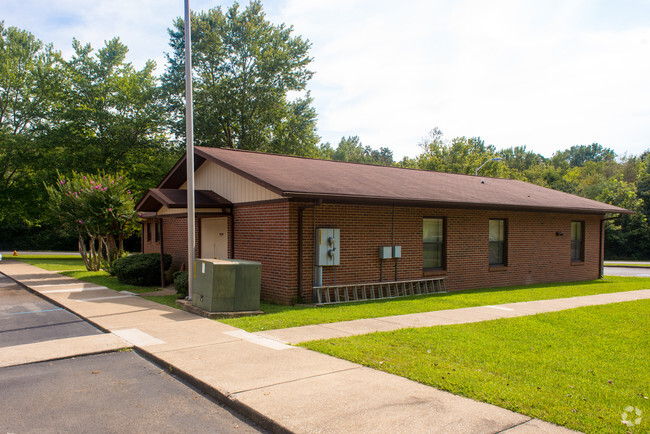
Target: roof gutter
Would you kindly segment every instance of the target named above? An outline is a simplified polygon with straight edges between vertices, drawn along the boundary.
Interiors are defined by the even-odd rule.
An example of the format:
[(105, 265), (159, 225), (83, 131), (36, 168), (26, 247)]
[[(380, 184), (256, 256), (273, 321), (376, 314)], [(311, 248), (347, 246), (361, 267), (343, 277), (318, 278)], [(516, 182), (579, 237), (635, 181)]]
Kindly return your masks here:
[(411, 198), (404, 198), (398, 199), (385, 197), (363, 196), (291, 192), (286, 192), (282, 196), (298, 200), (318, 200), (325, 201), (329, 203), (348, 203), (389, 206), (391, 205), (409, 207), (429, 207), (455, 209), (468, 209), (491, 210), (510, 211), (533, 212), (543, 212), (567, 214), (604, 214), (608, 213), (633, 214), (633, 212), (617, 207), (614, 209), (599, 209), (581, 208), (532, 206), (494, 203), (479, 203), (419, 200)]

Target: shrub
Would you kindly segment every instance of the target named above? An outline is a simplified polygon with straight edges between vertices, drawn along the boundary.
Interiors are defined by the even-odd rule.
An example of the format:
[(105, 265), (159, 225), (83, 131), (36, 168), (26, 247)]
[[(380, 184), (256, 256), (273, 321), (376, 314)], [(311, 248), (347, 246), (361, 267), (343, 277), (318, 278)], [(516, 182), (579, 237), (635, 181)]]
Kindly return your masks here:
[(177, 296), (177, 298), (185, 298), (188, 294), (188, 271), (178, 271), (173, 274), (174, 280), (174, 284)]
[[(112, 269), (119, 281), (129, 284), (144, 286), (151, 286), (160, 284), (160, 254), (156, 253), (148, 253), (128, 256), (115, 260), (112, 265)], [(163, 260), (164, 268), (168, 269), (171, 264), (172, 259), (170, 254), (163, 254)]]

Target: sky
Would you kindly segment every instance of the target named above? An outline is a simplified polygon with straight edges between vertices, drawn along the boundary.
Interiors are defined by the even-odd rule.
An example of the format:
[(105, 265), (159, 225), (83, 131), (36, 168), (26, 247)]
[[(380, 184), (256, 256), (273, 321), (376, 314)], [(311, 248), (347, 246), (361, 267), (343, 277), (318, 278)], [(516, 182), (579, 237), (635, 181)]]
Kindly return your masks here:
[[(422, 151), (418, 144), (437, 126), (448, 140), (458, 136), (478, 137), (499, 149), (520, 145), (546, 156), (575, 145), (597, 143), (615, 150), (620, 155), (637, 155), (650, 148), (650, 0), (399, 0), (262, 0), (269, 21), (293, 26), (294, 34), (310, 41), (314, 76), (308, 85), (318, 116), (318, 135), (335, 147), (343, 136), (359, 136), (363, 145), (391, 148), (396, 160), (417, 155)], [(184, 12), (184, 0), (0, 0), (0, 21), (27, 30), (69, 56), (73, 37), (98, 48), (117, 35), (129, 48), (128, 60), (140, 69), (149, 58), (157, 61), (159, 74), (165, 66), (164, 53), (169, 51), (167, 28)], [(189, 0), (193, 11), (232, 6), (232, 1)]]

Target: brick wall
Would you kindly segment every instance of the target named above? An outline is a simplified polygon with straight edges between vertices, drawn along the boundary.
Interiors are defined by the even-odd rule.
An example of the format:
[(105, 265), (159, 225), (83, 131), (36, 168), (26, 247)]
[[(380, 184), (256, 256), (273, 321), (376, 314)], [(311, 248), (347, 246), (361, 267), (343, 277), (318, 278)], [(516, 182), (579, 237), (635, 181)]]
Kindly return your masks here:
[[(164, 253), (169, 253), (172, 257), (172, 263), (170, 269), (176, 271), (182, 268), (187, 269), (187, 217), (162, 218), (162, 230)], [(143, 244), (143, 253), (160, 253), (160, 242), (155, 242), (154, 229), (154, 220), (145, 221), (142, 234)], [(199, 257), (200, 247), (200, 219), (197, 218), (195, 223), (196, 245), (196, 257)], [(147, 241), (147, 223), (152, 222), (152, 234), (151, 241)]]
[[(368, 282), (378, 282), (382, 276), (379, 246), (401, 245), (403, 258), (383, 260), (383, 281), (393, 281), (397, 264), (397, 279), (416, 279), (425, 276), (422, 266), (422, 221), (424, 217), (444, 217), (446, 222), (446, 270), (439, 274), (447, 276), (447, 290), (456, 290), (522, 284), (593, 279), (599, 276), (599, 258), (600, 228), (599, 216), (521, 212), (512, 212), (394, 207), (394, 233), (393, 230), (393, 208), (389, 206), (376, 206), (325, 204), (304, 211), (304, 249), (303, 256), (304, 268), (303, 297), (310, 301), (313, 278), (313, 240), (314, 226), (340, 228), (340, 266), (323, 268), (323, 285)], [(488, 259), (488, 222), (490, 218), (507, 219), (507, 267), (490, 267)], [(570, 257), (570, 244), (571, 224), (573, 220), (585, 221), (585, 261), (578, 264), (572, 263)], [(557, 236), (555, 232), (561, 232), (564, 236)], [(296, 209), (300, 204), (292, 204)]]
[(235, 207), (233, 213), (235, 221), (234, 225), (235, 239), (234, 258), (262, 262), (262, 280), (261, 295), (262, 299), (288, 304), (297, 296), (297, 228), (295, 220), (295, 211), (288, 201)]
[[(302, 298), (311, 302), (313, 277), (314, 228), (331, 227), (340, 229), (340, 266), (323, 268), (323, 285), (380, 281), (381, 265), (379, 246), (401, 245), (403, 257), (397, 261), (397, 279), (422, 279), (422, 221), (424, 217), (444, 217), (446, 222), (446, 269), (441, 274), (447, 276), (447, 290), (454, 290), (533, 283), (595, 279), (599, 274), (600, 216), (526, 212), (437, 209), (429, 208), (331, 204), (324, 204), (303, 210), (303, 283)], [(235, 231), (234, 252), (231, 245), (228, 250), (234, 258), (262, 262), (262, 299), (288, 304), (298, 296), (298, 219), (299, 208), (310, 204), (286, 201), (235, 207), (233, 212)], [(163, 231), (165, 252), (172, 254), (174, 269), (186, 262), (186, 218), (164, 219)], [(507, 267), (490, 267), (488, 263), (488, 221), (492, 218), (507, 219)], [(573, 220), (585, 221), (585, 261), (576, 265), (570, 261), (570, 242), (571, 224)], [(394, 281), (396, 259), (384, 260), (383, 281)], [(159, 252), (159, 246), (147, 242), (145, 233), (144, 252)], [(197, 258), (199, 253), (200, 224), (197, 218)]]

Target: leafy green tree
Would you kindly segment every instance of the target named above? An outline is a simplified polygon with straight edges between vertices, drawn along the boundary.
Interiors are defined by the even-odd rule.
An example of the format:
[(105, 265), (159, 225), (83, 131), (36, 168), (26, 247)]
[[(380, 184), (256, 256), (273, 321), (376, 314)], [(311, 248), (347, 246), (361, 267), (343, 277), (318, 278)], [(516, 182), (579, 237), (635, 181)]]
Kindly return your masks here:
[[(156, 183), (174, 163), (180, 152), (172, 147), (166, 133), (166, 117), (157, 80), (153, 74), (156, 63), (148, 61), (142, 70), (136, 70), (126, 60), (128, 48), (115, 37), (95, 54), (90, 44), (83, 45), (75, 39), (73, 43), (74, 53), (71, 59), (63, 62), (63, 92), (53, 119), (54, 123), (47, 135), (47, 147), (46, 162), (48, 166), (69, 173), (65, 168), (72, 168), (82, 172), (93, 173), (98, 170), (123, 171), (138, 178), (134, 188), (139, 192)], [(45, 180), (52, 180), (53, 173)]]
[[(435, 127), (420, 144), (423, 151), (417, 159), (419, 168), (423, 169), (463, 174), (474, 174), (476, 169), (486, 161), (497, 156), (496, 149), (493, 145), (485, 145), (484, 141), (479, 138), (456, 137), (449, 142), (444, 140), (442, 131)], [(510, 173), (507, 166), (494, 162), (483, 167), (480, 174), (486, 176), (496, 176), (507, 177)]]
[[(197, 145), (252, 150), (310, 156), (317, 156), (316, 114), (311, 105), (312, 101), (309, 93), (290, 101), (289, 96), (302, 93), (313, 74), (308, 68), (311, 59), (308, 54), (311, 45), (308, 41), (293, 35), (293, 28), (283, 24), (275, 25), (268, 21), (259, 1), (253, 1), (242, 12), (237, 2), (224, 13), (220, 7), (193, 14), (191, 18), (194, 85), (194, 136)], [(178, 137), (185, 137), (185, 99), (184, 21), (179, 17), (169, 31), (172, 52), (167, 55), (168, 65), (163, 80), (169, 111), (174, 115), (172, 129)]]
[(369, 146), (363, 146), (358, 136), (348, 136), (347, 138), (342, 137), (335, 151), (331, 149), (329, 143), (320, 149), (321, 155), (325, 152), (329, 152), (329, 158), (337, 161), (341, 161), (381, 165), (394, 165), (393, 152), (389, 148), (383, 147), (378, 149), (374, 149)]
[(134, 233), (138, 228), (139, 217), (134, 209), (134, 200), (129, 186), (132, 182), (121, 174), (113, 175), (100, 172), (96, 175), (73, 172), (69, 177), (60, 175), (55, 183), (45, 187), (50, 199), (49, 205), (53, 214), (64, 229), (78, 236), (79, 250), (89, 271), (98, 271), (103, 259), (109, 265), (124, 252), (123, 240)]
[(567, 162), (572, 167), (579, 167), (590, 161), (593, 162), (612, 161), (616, 158), (616, 154), (612, 149), (604, 147), (596, 142), (590, 145), (579, 145), (573, 146), (567, 150), (556, 153), (557, 157), (562, 160)]
[(31, 224), (38, 220), (38, 212), (28, 203), (38, 203), (40, 191), (38, 176), (41, 152), (38, 144), (50, 122), (57, 88), (57, 55), (50, 46), (46, 46), (29, 32), (12, 27), (5, 28), (4, 23), (0, 21), (0, 225), (6, 228), (9, 225)]
[(335, 151), (334, 151), (332, 159), (338, 161), (354, 162), (359, 163), (364, 162), (364, 149), (358, 136), (350, 136), (346, 138), (342, 137)]

